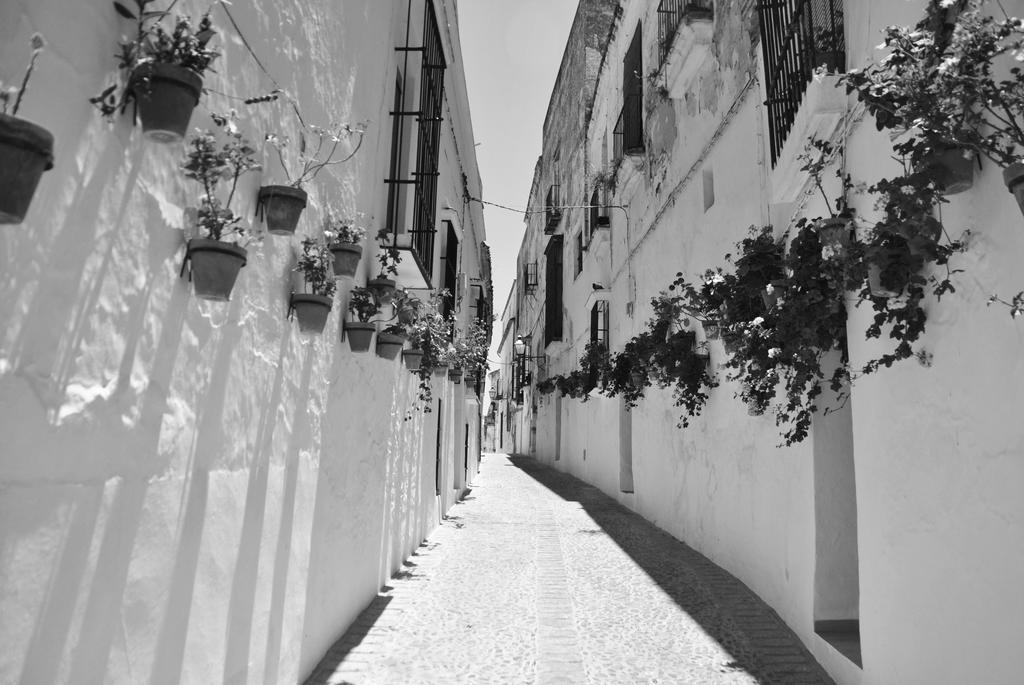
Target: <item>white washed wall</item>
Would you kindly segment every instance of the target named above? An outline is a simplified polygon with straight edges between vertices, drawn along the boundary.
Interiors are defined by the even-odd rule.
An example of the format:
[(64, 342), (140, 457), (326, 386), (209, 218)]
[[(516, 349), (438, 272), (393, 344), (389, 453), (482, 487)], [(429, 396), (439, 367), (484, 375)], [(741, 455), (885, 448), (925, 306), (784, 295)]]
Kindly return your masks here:
[[(116, 41), (132, 27), (116, 16), (109, 1), (11, 0), (0, 5), (0, 79), (19, 80), (33, 31), (48, 38), (20, 114), (50, 129), (56, 137), (56, 167), (45, 175), (24, 225), (0, 227), (0, 645), (0, 682), (23, 683), (294, 682), (304, 676), (456, 499), (454, 468), (462, 469), (462, 445), (454, 444), (450, 408), (464, 403), (462, 386), (434, 382), (446, 410), (442, 496), (434, 494), (436, 412), (402, 420), (416, 398), (416, 379), (398, 363), (351, 351), (340, 339), (340, 316), (352, 282), (343, 282), (324, 336), (306, 340), (285, 317), (294, 240), (270, 236), (252, 249), (229, 304), (199, 302), (178, 274), (183, 254), (183, 214), (199, 193), (177, 170), (184, 149), (145, 142), (127, 116), (108, 126), (86, 101), (114, 78)], [(374, 229), (382, 223), (396, 54), (392, 47), (404, 39), (405, 2), (371, 0), (337, 3), (258, 0), (230, 7), (257, 55), (311, 123), (371, 121), (361, 152), (312, 184), (299, 235), (317, 234), (326, 202), (366, 213)], [(191, 125), (209, 127), (208, 111), (238, 107), (245, 135), (258, 143), (267, 131), (297, 135), (296, 120), (283, 102), (249, 107), (234, 99), (264, 94), (274, 86), (249, 55), (220, 7), (213, 8), (222, 51)], [(460, 152), (442, 167), (441, 196), (462, 198), (462, 171), (478, 186), (460, 61), (447, 73), (450, 94)], [(242, 180), (238, 209), (250, 222), (258, 185), (284, 181), (268, 155), (264, 172)], [(198, 15), (208, 4), (182, 0), (174, 9)], [(367, 255), (356, 281), (365, 279), (372, 265)]]
[[(1024, 503), (1018, 492), (1024, 480), (1024, 434), (1018, 418), (1024, 405), (1024, 329), (1001, 308), (985, 306), (992, 292), (1011, 295), (1024, 287), (1018, 266), (1024, 256), (1024, 219), (993, 165), (986, 162), (973, 187), (943, 208), (943, 219), (955, 237), (965, 227), (974, 232), (969, 251), (955, 259), (957, 292), (929, 306), (930, 323), (921, 345), (935, 356), (931, 369), (909, 361), (857, 382), (852, 402), (860, 624), (864, 669), (858, 669), (815, 634), (816, 535), (830, 532), (816, 515), (817, 476), (833, 477), (845, 489), (844, 474), (815, 473), (815, 439), (826, 440), (820, 420), (808, 441), (791, 448), (776, 448), (781, 439), (770, 417), (750, 417), (727, 381), (715, 390), (702, 416), (681, 431), (668, 394), (652, 389), (633, 414), (634, 495), (619, 492), (618, 399), (563, 400), (560, 459), (555, 461), (555, 399), (539, 399), (538, 458), (591, 482), (733, 572), (778, 611), (840, 684), (1015, 682), (1024, 663), (1016, 645), (1024, 634), (1024, 596), (1018, 588), (1024, 569)], [(630, 207), (629, 244), (636, 250), (627, 268), (627, 229), (620, 210), (611, 213), (611, 340), (615, 350), (640, 329), (650, 313), (649, 300), (681, 270), (691, 277), (720, 262), (752, 225), (788, 218), (799, 208), (772, 203), (777, 189), (793, 180), (763, 173), (763, 87), (757, 82), (743, 95), (742, 49), (732, 50), (739, 28), (722, 25), (722, 14), (716, 16), (716, 36), (727, 70), (708, 60), (682, 98), (672, 100), (677, 132), (665, 165), (620, 171), (616, 203)], [(628, 3), (616, 30), (599, 86), (590, 135), (591, 159), (600, 159), (604, 132), (618, 116), (621, 76), (616, 71), (639, 18), (652, 31), (656, 1)], [(879, 42), (885, 24), (916, 21), (924, 2), (846, 2), (850, 63), (861, 63)], [(855, 126), (848, 142), (849, 166), (855, 180), (875, 180), (892, 171), (890, 142), (867, 117)], [(585, 292), (565, 291), (573, 343), (555, 358), (554, 373), (573, 368), (588, 339), (589, 312), (582, 305)], [(876, 347), (862, 338), (871, 316), (865, 305), (850, 314), (850, 346), (854, 363), (866, 361)], [(703, 206), (702, 170), (714, 169), (716, 202), (706, 213)], [(736, 101), (732, 117), (705, 158), (700, 153)], [(662, 117), (648, 132), (658, 137), (671, 129)], [(1024, 15), (1024, 2), (1003, 3), (1011, 14)], [(812, 217), (823, 211), (812, 196), (804, 210)], [(712, 362), (724, 359), (721, 343), (711, 343)], [(871, 214), (871, 202), (861, 202), (859, 212)], [(626, 316), (629, 302), (635, 302), (635, 316)], [(716, 3), (716, 12), (737, 3)], [(654, 221), (658, 226), (638, 243)]]

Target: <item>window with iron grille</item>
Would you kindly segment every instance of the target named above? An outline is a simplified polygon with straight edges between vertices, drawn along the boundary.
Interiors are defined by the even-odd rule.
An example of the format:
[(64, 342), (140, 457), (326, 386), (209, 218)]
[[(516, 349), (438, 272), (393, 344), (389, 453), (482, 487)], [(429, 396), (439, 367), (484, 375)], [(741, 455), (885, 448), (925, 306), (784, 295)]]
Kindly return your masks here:
[(638, 22), (632, 41), (623, 61), (623, 106), (613, 133), (615, 137), (614, 145), (616, 158), (626, 155), (642, 153), (644, 149), (643, 134), (643, 74), (642, 51), (642, 26)]
[[(438, 168), (440, 156), (440, 144), (446, 63), (432, 0), (425, 1), (423, 47), (405, 46), (402, 50), (405, 55), (405, 66), (398, 79), (395, 98), (391, 164), (388, 200), (388, 227), (393, 234), (405, 232), (407, 186), (412, 186), (412, 226), (408, 230), (414, 257), (429, 281), (432, 277), (434, 250)], [(406, 104), (407, 90), (402, 75), (407, 77), (409, 53), (420, 52), (419, 108), (414, 110)], [(405, 121), (410, 118), (417, 120), (416, 160), (412, 178), (401, 178), (405, 170), (404, 154), (411, 128)]]
[(537, 262), (529, 262), (523, 266), (523, 285), (527, 291), (533, 291), (538, 285), (538, 267)]
[(713, 0), (661, 0), (657, 11), (658, 23), (659, 68), (665, 62), (680, 24), (684, 21), (692, 21), (698, 19), (713, 19)]
[(606, 349), (608, 348), (609, 326), (609, 304), (607, 300), (600, 300), (594, 304), (591, 310), (590, 333), (590, 339), (591, 343), (602, 345)]
[(563, 211), (561, 206), (560, 193), (560, 188), (556, 183), (548, 187), (545, 204), (545, 216), (546, 220), (545, 231), (550, 232), (556, 229), (561, 220)]
[(796, 115), (815, 68), (823, 65), (831, 72), (845, 71), (845, 44), (843, 22), (842, 0), (760, 0), (758, 6), (766, 81), (767, 105), (772, 165), (776, 162), (795, 121)]
[(563, 329), (562, 303), (563, 275), (563, 235), (551, 236), (546, 249), (545, 316), (545, 327), (544, 336), (545, 346), (550, 342), (562, 339)]

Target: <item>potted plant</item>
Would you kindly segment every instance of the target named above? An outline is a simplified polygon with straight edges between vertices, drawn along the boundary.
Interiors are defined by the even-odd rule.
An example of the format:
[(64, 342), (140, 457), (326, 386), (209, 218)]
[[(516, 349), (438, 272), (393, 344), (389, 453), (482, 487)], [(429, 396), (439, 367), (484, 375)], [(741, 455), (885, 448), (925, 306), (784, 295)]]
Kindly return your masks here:
[(332, 306), (332, 299), (336, 289), (336, 284), (330, 269), (331, 254), (324, 242), (308, 237), (302, 240), (302, 253), (294, 270), (302, 274), (304, 285), (303, 292), (292, 292), (290, 299), (289, 314), (293, 312), (298, 320), (300, 331), (305, 332), (322, 333)]
[(386, 327), (378, 334), (376, 350), (377, 356), (387, 359), (392, 360), (396, 358), (403, 347), (406, 340), (405, 328), (397, 323)]
[(456, 367), (448, 370), (448, 378), (456, 385), (460, 384), (463, 376), (463, 371), (460, 367)]
[(0, 223), (22, 223), (43, 173), (53, 167), (53, 149), (54, 139), (51, 133), (42, 127), (23, 119), (16, 117), (38, 56), (46, 45), (41, 34), (36, 33), (31, 38), (32, 53), (29, 64), (19, 87), (6, 88), (0, 82)]
[(424, 356), (424, 351), (416, 348), (402, 350), (402, 357), (407, 369), (410, 371), (418, 371), (421, 367), (422, 360)]
[(123, 112), (129, 102), (133, 102), (146, 138), (163, 143), (173, 143), (181, 140), (188, 129), (189, 120), (203, 90), (203, 76), (219, 53), (209, 48), (208, 43), (216, 33), (208, 10), (195, 27), (188, 16), (178, 16), (172, 29), (168, 32), (161, 23), (170, 12), (149, 9), (155, 0), (134, 0), (136, 12), (116, 0), (113, 4), (116, 11), (122, 17), (136, 22), (135, 37), (120, 44), (119, 68), (127, 77), (122, 88), (117, 82), (89, 100), (107, 117), (112, 118), (118, 111)]
[(398, 248), (392, 243), (388, 244), (390, 233), (386, 228), (382, 228), (377, 235), (379, 246), (377, 259), (380, 265), (380, 271), (377, 277), (368, 281), (367, 287), (374, 295), (380, 305), (389, 304), (393, 300), (397, 285), (395, 280), (388, 276), (397, 276), (397, 266), (401, 259)]
[(323, 230), (333, 257), (333, 270), (335, 277), (352, 277), (356, 274), (362, 253), (362, 243), (366, 232), (365, 228), (350, 219), (339, 218), (329, 209), (324, 217)]
[(344, 325), (345, 333), (353, 352), (364, 352), (368, 350), (376, 328), (372, 320), (379, 310), (372, 294), (368, 289), (360, 287), (354, 287), (351, 292), (348, 305), (348, 310), (355, 320), (346, 321)]
[[(300, 170), (293, 176), (289, 171), (290, 167), (285, 158), (285, 152), (290, 142), (289, 137), (271, 133), (266, 135), (265, 140), (276, 150), (278, 158), (288, 181), (287, 185), (266, 185), (259, 189), (257, 200), (257, 211), (265, 219), (268, 231), (275, 235), (292, 235), (295, 231), (301, 214), (307, 203), (308, 195), (301, 185), (312, 181), (326, 167), (348, 161), (355, 155), (361, 145), (364, 131), (362, 126), (354, 128), (348, 124), (339, 124), (329, 128), (312, 125), (306, 127), (315, 139), (315, 143), (310, 144), (304, 131), (300, 131), (299, 142), (299, 160)], [(358, 140), (353, 150), (344, 158), (334, 159), (342, 142), (350, 139), (353, 134), (358, 135)]]
[[(215, 124), (222, 132), (227, 141), (221, 144), (215, 131), (208, 130), (199, 132), (190, 139), (185, 161), (182, 166), (185, 176), (200, 183), (203, 192), (198, 211), (197, 225), (201, 236), (192, 238), (187, 242), (186, 261), (196, 296), (207, 300), (228, 301), (240, 269), (246, 264), (247, 250), (236, 241), (245, 238), (246, 231), (240, 224), (241, 218), (230, 209), (240, 176), (260, 168), (254, 157), (255, 151), (242, 136), (232, 113), (228, 115), (211, 115)], [(227, 181), (230, 185), (226, 200), (222, 203), (218, 196), (219, 185)]]

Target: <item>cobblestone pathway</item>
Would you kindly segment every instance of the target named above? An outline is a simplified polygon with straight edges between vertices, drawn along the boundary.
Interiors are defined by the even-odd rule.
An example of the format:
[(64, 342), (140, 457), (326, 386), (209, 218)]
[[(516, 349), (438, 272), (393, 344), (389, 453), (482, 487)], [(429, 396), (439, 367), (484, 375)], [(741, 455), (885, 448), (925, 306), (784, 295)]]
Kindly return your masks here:
[(731, 575), (589, 485), (527, 459), (488, 454), (468, 496), (322, 660), (306, 685), (513, 683), (671, 684), (832, 683), (825, 673), (774, 612)]

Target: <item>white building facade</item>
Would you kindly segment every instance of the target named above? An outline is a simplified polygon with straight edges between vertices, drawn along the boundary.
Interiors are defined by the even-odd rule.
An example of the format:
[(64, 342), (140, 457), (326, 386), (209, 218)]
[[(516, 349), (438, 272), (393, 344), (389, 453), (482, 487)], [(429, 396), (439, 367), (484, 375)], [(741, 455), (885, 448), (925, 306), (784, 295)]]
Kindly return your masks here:
[[(116, 44), (135, 29), (105, 1), (15, 0), (0, 6), (0, 77), (7, 84), (19, 82), (35, 31), (47, 37), (19, 115), (47, 128), (56, 137), (54, 169), (45, 173), (24, 223), (0, 226), (0, 436), (0, 682), (23, 683), (299, 682), (459, 498), (477, 470), (480, 448), (482, 379), (433, 377), (431, 401), (424, 412), (416, 378), (401, 361), (352, 351), (342, 333), (350, 291), (377, 275), (375, 232), (383, 228), (402, 256), (397, 285), (420, 297), (444, 287), (459, 329), (491, 316), (490, 268), (481, 209), (464, 198), (481, 196), (454, 0), (365, 0), (325, 3), (272, 0), (212, 5), (217, 58), (189, 127), (212, 128), (210, 113), (236, 109), (239, 129), (255, 146), (262, 170), (241, 178), (235, 209), (261, 241), (253, 244), (228, 303), (198, 300), (181, 272), (190, 212), (200, 191), (179, 170), (186, 146), (147, 141), (129, 111), (106, 122), (88, 101), (117, 77)], [(318, 236), (328, 206), (363, 217), (368, 233), (356, 276), (340, 280), (324, 334), (306, 335), (286, 316), (299, 239)], [(341, 123), (366, 128), (341, 142), (340, 162), (303, 186), (309, 197), (294, 237), (267, 236), (256, 206), (258, 187), (285, 181), (265, 134), (312, 139), (308, 126)], [(198, 19), (211, 3), (181, 0), (172, 11)]]
[[(845, 143), (847, 171), (858, 181), (895, 173), (891, 140), (831, 76), (801, 79), (790, 122), (781, 128), (767, 86), (781, 78), (763, 39), (784, 41), (764, 25), (771, 11), (828, 12), (842, 39), (838, 67), (867, 64), (889, 24), (914, 25), (927, 3), (874, 0), (673, 2), (669, 0), (623, 0), (604, 35), (582, 19), (603, 3), (581, 2), (545, 127), (543, 153), (537, 167), (516, 287), (516, 336), (528, 342), (515, 448), (592, 483), (738, 576), (779, 613), (839, 684), (1013, 682), (1023, 663), (1014, 645), (1024, 633), (1024, 600), (1015, 587), (1024, 570), (1024, 504), (1014, 490), (1024, 481), (1023, 434), (1014, 418), (1021, 408), (1021, 324), (986, 302), (992, 293), (1017, 292), (1024, 245), (1020, 212), (994, 163), (982, 163), (970, 188), (942, 206), (943, 223), (975, 232), (956, 266), (964, 269), (955, 293), (927, 303), (930, 323), (919, 344), (929, 353), (930, 367), (909, 360), (856, 380), (849, 401), (836, 411), (815, 417), (808, 439), (786, 448), (771, 416), (750, 416), (721, 367), (727, 351), (696, 328), (719, 381), (701, 414), (681, 429), (670, 392), (649, 388), (635, 410), (595, 392), (587, 401), (538, 392), (535, 381), (576, 370), (588, 342), (604, 342), (614, 353), (643, 329), (652, 312), (650, 301), (681, 272), (692, 279), (719, 265), (753, 226), (773, 226), (777, 237), (801, 217), (821, 216), (826, 210), (796, 158), (812, 136)], [(848, 310), (848, 346), (853, 366), (875, 357), (886, 341), (864, 340), (872, 309), (863, 305)], [(594, 81), (582, 109), (564, 104), (578, 95), (565, 68), (579, 58)], [(872, 200), (853, 195), (858, 216), (872, 216)], [(1024, 15), (1024, 2), (1003, 3), (1010, 15)]]

